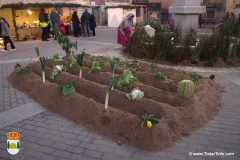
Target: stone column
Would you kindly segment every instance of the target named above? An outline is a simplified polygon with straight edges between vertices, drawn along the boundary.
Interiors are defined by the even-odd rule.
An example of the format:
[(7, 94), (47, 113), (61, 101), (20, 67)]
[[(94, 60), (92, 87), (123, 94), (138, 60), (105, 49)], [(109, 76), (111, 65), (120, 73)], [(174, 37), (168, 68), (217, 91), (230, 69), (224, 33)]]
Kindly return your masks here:
[(188, 33), (192, 30), (197, 31), (198, 25), (198, 14), (202, 13), (206, 13), (206, 7), (204, 6), (200, 6), (200, 0), (174, 0), (174, 2), (172, 6), (170, 6), (169, 11), (169, 13), (174, 13), (174, 29), (178, 29), (180, 38), (183, 39), (186, 37), (187, 33)]

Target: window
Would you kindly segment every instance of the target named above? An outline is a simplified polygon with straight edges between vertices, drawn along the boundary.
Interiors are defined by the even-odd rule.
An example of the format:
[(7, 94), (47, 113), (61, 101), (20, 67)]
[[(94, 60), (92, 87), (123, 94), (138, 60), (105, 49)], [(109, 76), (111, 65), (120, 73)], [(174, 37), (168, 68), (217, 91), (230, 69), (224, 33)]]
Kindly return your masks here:
[(214, 11), (207, 11), (207, 18), (214, 18)]

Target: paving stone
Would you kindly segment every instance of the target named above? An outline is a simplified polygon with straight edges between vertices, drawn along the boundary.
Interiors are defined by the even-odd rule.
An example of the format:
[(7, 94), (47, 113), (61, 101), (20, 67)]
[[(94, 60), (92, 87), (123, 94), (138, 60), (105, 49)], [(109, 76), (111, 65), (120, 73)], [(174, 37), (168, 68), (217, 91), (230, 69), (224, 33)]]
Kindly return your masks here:
[(43, 128), (41, 127), (37, 127), (35, 130), (35, 131), (44, 133), (48, 133), (50, 129)]
[(25, 137), (21, 138), (23, 140), (28, 142), (32, 142), (35, 143), (39, 138), (34, 136), (26, 135)]
[(29, 125), (24, 125), (22, 128), (31, 130), (35, 130), (36, 128), (36, 126)]
[(97, 146), (98, 145), (90, 143), (82, 142), (80, 145), (80, 147), (92, 150), (96, 150)]
[(74, 146), (69, 146), (66, 151), (72, 152), (78, 154), (82, 154), (85, 150), (86, 149)]
[[(28, 157), (19, 153), (18, 154), (14, 155), (11, 155), (7, 158), (10, 160), (26, 160), (27, 158)], [(19, 152), (22, 150), (20, 148), (20, 151)]]
[(45, 122), (47, 120), (45, 118), (37, 117), (33, 119), (35, 120), (33, 121), (40, 122)]
[(21, 127), (25, 125), (26, 124), (20, 123), (16, 123), (11, 126), (16, 127)]
[(53, 155), (58, 156), (62, 158), (64, 158), (69, 159), (67, 158), (71, 157), (72, 153), (60, 150), (56, 150), (53, 154)]
[(40, 146), (40, 145), (33, 142), (28, 141), (23, 145), (22, 146), (22, 141), (20, 141), (21, 148), (21, 152), (23, 149), (31, 149), (37, 151), (37, 150)]
[(37, 122), (33, 125), (35, 126), (42, 127), (46, 127), (48, 125), (45, 123)]
[(42, 153), (44, 154), (41, 155), (41, 159), (44, 160), (58, 160), (59, 158), (59, 157), (47, 154)]
[(7, 149), (2, 150), (4, 149), (0, 149), (0, 158), (8, 158), (10, 154), (8, 153)]
[(69, 145), (78, 146), (82, 143), (78, 141), (65, 138), (54, 136), (50, 138), (52, 139), (50, 140), (54, 140), (53, 141), (65, 144)]
[(50, 145), (54, 144), (54, 142), (50, 140), (43, 139), (39, 139), (36, 141), (36, 145), (37, 144), (44, 146), (52, 146)]
[(91, 143), (93, 140), (93, 138), (84, 136), (79, 136), (75, 139), (77, 140), (84, 141), (82, 142), (87, 142)]
[(98, 145), (96, 149), (96, 151), (102, 152), (105, 153), (111, 153), (109, 154), (115, 153), (113, 152), (117, 149), (111, 147)]
[[(55, 142), (50, 146), (56, 149), (65, 150), (69, 147), (69, 145), (61, 143)], [(76, 147), (75, 145), (74, 147)]]
[(74, 160), (98, 160), (98, 159), (90, 157), (84, 156), (85, 155), (72, 154), (71, 158), (69, 159)]
[(52, 153), (56, 150), (55, 149), (45, 146), (40, 146), (38, 149), (38, 151), (49, 154), (54, 154)]
[(95, 144), (107, 146), (115, 148), (120, 148), (120, 147), (116, 142), (106, 141), (107, 140), (94, 139), (92, 143)]
[(84, 153), (82, 154), (89, 157), (97, 158), (101, 158), (103, 154), (102, 152), (95, 151), (87, 149), (86, 149)]

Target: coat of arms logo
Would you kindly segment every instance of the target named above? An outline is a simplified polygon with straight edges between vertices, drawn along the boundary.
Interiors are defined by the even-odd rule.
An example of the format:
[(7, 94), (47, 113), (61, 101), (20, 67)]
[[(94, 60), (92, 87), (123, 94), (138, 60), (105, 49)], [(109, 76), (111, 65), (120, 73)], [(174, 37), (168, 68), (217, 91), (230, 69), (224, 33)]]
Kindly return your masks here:
[(9, 153), (10, 154), (14, 155), (18, 153), (20, 149), (20, 139), (19, 141), (20, 134), (16, 132), (9, 132), (7, 135), (8, 140), (7, 141), (7, 150)]

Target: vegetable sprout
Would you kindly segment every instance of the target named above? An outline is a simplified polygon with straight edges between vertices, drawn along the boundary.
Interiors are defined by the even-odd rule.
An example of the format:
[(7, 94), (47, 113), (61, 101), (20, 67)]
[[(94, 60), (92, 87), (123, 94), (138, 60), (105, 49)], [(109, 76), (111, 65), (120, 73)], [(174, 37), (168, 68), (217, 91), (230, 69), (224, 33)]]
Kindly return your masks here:
[(48, 59), (49, 58), (41, 57), (40, 56), (40, 55), (38, 47), (35, 47), (35, 51), (38, 57), (41, 64), (42, 70), (43, 83), (44, 81), (45, 83), (45, 69), (46, 63)]
[(80, 67), (79, 78), (83, 77), (82, 76), (82, 66), (83, 58), (85, 54), (85, 49), (83, 49), (82, 52), (83, 53), (73, 57), (75, 58), (77, 62)]

